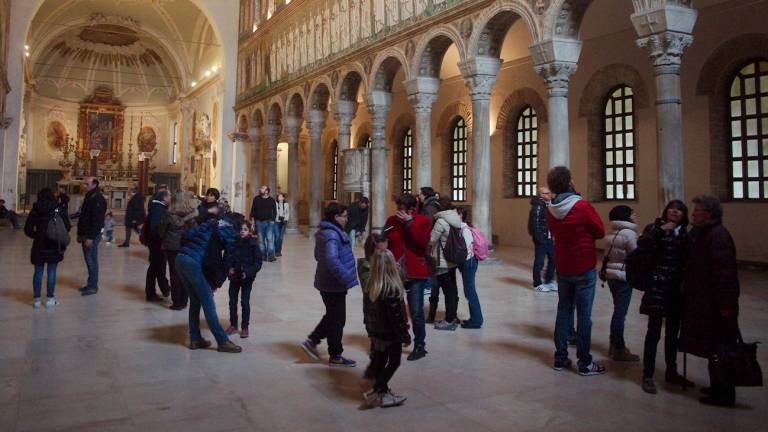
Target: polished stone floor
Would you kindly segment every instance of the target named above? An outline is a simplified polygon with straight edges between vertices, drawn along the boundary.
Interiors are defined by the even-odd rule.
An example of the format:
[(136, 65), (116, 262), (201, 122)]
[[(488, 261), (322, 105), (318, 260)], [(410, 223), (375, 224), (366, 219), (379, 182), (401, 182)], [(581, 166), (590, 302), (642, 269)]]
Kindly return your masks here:
[[(619, 364), (606, 360), (611, 301), (607, 290), (598, 288), (593, 319), (593, 355), (607, 364), (607, 375), (583, 378), (572, 372), (551, 370), (553, 345), (551, 339), (557, 295), (529, 290), (529, 250), (507, 248), (498, 252), (501, 263), (481, 265), (477, 284), (487, 323), (483, 330), (427, 331), (428, 357), (416, 362), (405, 362), (390, 384), (409, 399), (401, 408), (361, 410), (358, 381), (366, 360), (367, 341), (362, 323), (360, 290), (354, 289), (349, 297), (344, 353), (362, 363), (358, 368), (341, 370), (310, 362), (297, 345), (321, 318), (322, 302), (311, 284), (314, 270), (310, 241), (297, 235), (288, 236), (284, 256), (277, 264), (266, 263), (254, 286), (251, 338), (241, 341), (245, 352), (236, 355), (187, 350), (187, 314), (142, 301), (147, 252), (137, 243), (127, 250), (103, 245), (100, 250), (101, 284), (100, 294), (82, 299), (77, 291), (86, 276), (79, 247), (71, 247), (59, 269), (57, 297), (62, 303), (54, 310), (32, 310), (29, 241), (22, 232), (0, 227), (0, 431), (309, 431), (520, 431), (524, 430), (573, 431), (653, 431), (763, 430), (768, 421), (768, 392), (764, 389), (737, 389), (737, 409), (722, 409), (700, 406), (697, 389), (685, 392), (657, 381), (660, 393), (652, 397), (640, 391), (640, 364)], [(765, 272), (742, 270), (742, 328), (746, 340), (768, 340), (768, 284)], [(625, 332), (630, 348), (639, 353), (647, 320), (638, 314), (639, 296), (634, 296)], [(707, 383), (705, 362), (689, 357), (689, 376), (700, 386)], [(225, 289), (216, 294), (221, 321), (227, 318)], [(764, 367), (768, 368), (768, 345), (762, 345), (758, 354)], [(466, 303), (461, 299), (460, 315), (466, 318)], [(660, 352), (658, 364), (663, 375), (663, 356)]]

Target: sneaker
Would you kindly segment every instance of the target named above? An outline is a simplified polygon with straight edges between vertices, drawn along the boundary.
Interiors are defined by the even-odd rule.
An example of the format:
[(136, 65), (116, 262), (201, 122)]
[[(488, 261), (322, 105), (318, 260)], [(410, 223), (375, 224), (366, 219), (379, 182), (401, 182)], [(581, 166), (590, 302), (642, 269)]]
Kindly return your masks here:
[(342, 356), (332, 357), (329, 361), (329, 366), (334, 367), (355, 367), (357, 363), (354, 360), (348, 359)]
[(414, 361), (422, 358), (426, 356), (427, 352), (424, 345), (416, 345), (411, 353), (407, 356), (407, 360), (410, 361)]
[(86, 289), (81, 291), (81, 295), (84, 296), (94, 295), (97, 294), (98, 290), (99, 289), (93, 288), (88, 288)]
[(308, 354), (312, 360), (319, 361), (320, 359), (320, 355), (317, 349), (317, 344), (308, 339), (301, 343), (301, 348)]
[(113, 242), (107, 241), (106, 244), (108, 246), (110, 246), (112, 243)]
[(275, 257), (282, 257), (282, 254), (280, 252), (276, 252), (275, 255)]
[(54, 307), (60, 303), (54, 298), (52, 297), (47, 298), (47, 299), (45, 304), (46, 308), (50, 308)]
[(399, 406), (403, 404), (406, 400), (406, 397), (395, 394), (390, 390), (381, 395), (381, 407), (384, 408)]
[(243, 327), (240, 332), (240, 338), (248, 338), (249, 336), (249, 332), (248, 327)]
[(33, 308), (38, 309), (41, 307), (41, 301), (39, 297), (33, 299)]
[(207, 340), (203, 339), (199, 339), (201, 340), (194, 340), (190, 342), (189, 347), (190, 350), (205, 349), (209, 348), (211, 346), (211, 342)]
[(587, 376), (600, 375), (605, 373), (606, 368), (598, 363), (592, 362), (588, 366), (583, 368), (579, 368), (578, 373), (582, 376)]
[(455, 331), (457, 328), (457, 324), (454, 322), (450, 322), (443, 320), (434, 325), (435, 330)]
[(125, 248), (129, 247), (129, 244), (124, 243), (122, 244), (121, 244), (117, 247), (121, 248)]
[(564, 369), (569, 369), (572, 365), (572, 361), (568, 358), (567, 358), (563, 360), (555, 360), (554, 362), (553, 369), (557, 371), (560, 371)]
[(657, 391), (653, 378), (643, 378), (642, 383), (642, 389), (647, 393), (651, 394), (655, 394), (658, 392)]
[(273, 256), (272, 256), (268, 258), (268, 262), (275, 262), (276, 260), (277, 259)]
[(240, 353), (242, 350), (242, 348), (228, 340), (218, 345), (217, 350), (218, 352), (229, 353)]
[(169, 309), (174, 310), (178, 310), (176, 311), (182, 310), (186, 308), (186, 305), (178, 305), (172, 304), (173, 305), (169, 306)]
[(551, 291), (548, 285), (544, 284), (542, 284), (535, 287), (534, 286), (534, 291), (539, 292), (547, 292)]
[(558, 287), (556, 282), (552, 281), (544, 284), (544, 285), (548, 287), (549, 291), (556, 292), (558, 291)]
[(364, 401), (366, 408), (374, 408), (378, 406), (381, 406), (382, 402), (382, 394), (379, 393), (372, 389), (363, 393)]

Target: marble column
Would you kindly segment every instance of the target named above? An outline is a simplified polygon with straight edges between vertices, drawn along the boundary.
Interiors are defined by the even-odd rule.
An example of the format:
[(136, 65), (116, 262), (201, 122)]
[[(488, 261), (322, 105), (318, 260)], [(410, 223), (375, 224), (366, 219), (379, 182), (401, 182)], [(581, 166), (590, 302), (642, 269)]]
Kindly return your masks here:
[(496, 80), (501, 61), (497, 58), (485, 57), (479, 57), (469, 60), (461, 65), (464, 73), (464, 80), (472, 100), (472, 158), (471, 162), (472, 172), (471, 184), (472, 188), (472, 220), (475, 225), (485, 236), (491, 245), (492, 233), (491, 208), (491, 159), (490, 136), (490, 102), (491, 92)]
[(321, 189), (322, 185), (321, 176), (321, 171), (322, 155), (321, 157), (322, 134), (325, 127), (327, 115), (326, 111), (313, 110), (309, 112), (309, 116), (307, 124), (310, 138), (310, 170), (309, 181), (310, 185), (309, 204), (309, 216), (310, 222), (309, 233), (310, 239), (317, 230), (321, 217)]
[(288, 231), (294, 233), (298, 231), (298, 214), (297, 205), (299, 197), (299, 136), (303, 119), (296, 117), (288, 117), (286, 120), (286, 126), (285, 130), (289, 148), (288, 155), (288, 191), (287, 198), (290, 210), (290, 215), (288, 223)]
[(345, 204), (349, 202), (349, 197), (344, 188), (344, 164), (343, 160), (344, 150), (351, 148), (351, 124), (356, 115), (358, 104), (353, 101), (340, 100), (335, 103), (334, 118), (337, 124), (338, 130), (339, 159), (337, 167), (337, 197), (339, 201)]
[(387, 174), (388, 166), (386, 138), (386, 121), (391, 105), (391, 93), (375, 90), (369, 98), (368, 109), (371, 118), (372, 128), (371, 171), (371, 207), (372, 221), (371, 232), (380, 232), (386, 222), (388, 189)]
[(549, 168), (557, 166), (570, 166), (569, 127), (568, 98), (568, 86), (570, 77), (576, 70), (577, 66), (575, 62), (553, 61), (543, 64), (539, 64), (534, 67), (536, 72), (544, 77), (548, 92), (548, 115), (549, 129), (548, 140)]
[(266, 157), (267, 185), (270, 189), (273, 196), (277, 191), (277, 151), (278, 143), (282, 130), (282, 126), (279, 124), (269, 124), (266, 128), (267, 152)]
[(262, 183), (261, 177), (262, 171), (261, 147), (262, 135), (261, 137), (262, 129), (257, 127), (254, 127), (249, 130), (249, 134), (251, 146), (250, 181), (249, 201), (258, 193), (258, 189)]
[(233, 146), (233, 158), (232, 165), (234, 169), (231, 176), (232, 180), (231, 207), (233, 211), (246, 214), (246, 186), (248, 158), (247, 145), (249, 138), (249, 134), (238, 132), (234, 132), (227, 134)]
[(414, 142), (413, 187), (413, 192), (417, 194), (421, 187), (433, 186), (432, 181), (432, 130), (431, 125), (432, 105), (436, 100), (440, 82), (439, 78), (425, 77), (419, 77), (405, 82), (408, 97), (414, 109), (416, 117), (413, 133)]

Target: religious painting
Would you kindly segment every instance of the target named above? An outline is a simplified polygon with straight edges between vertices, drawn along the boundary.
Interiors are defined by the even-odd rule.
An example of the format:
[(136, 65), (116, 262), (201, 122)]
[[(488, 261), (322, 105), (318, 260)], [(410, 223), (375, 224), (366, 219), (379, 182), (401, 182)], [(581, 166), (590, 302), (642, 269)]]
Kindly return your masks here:
[(61, 122), (57, 121), (51, 121), (48, 125), (46, 132), (47, 143), (50, 149), (54, 151), (61, 151), (65, 143), (67, 134), (66, 130), (64, 126)]
[(87, 150), (98, 149), (102, 151), (110, 151), (114, 137), (115, 127), (115, 114), (110, 112), (96, 112), (90, 111), (87, 118), (88, 124), (86, 146)]
[(156, 146), (157, 142), (157, 137), (155, 132), (153, 128), (148, 126), (143, 126), (140, 131), (137, 138), (137, 142), (139, 147), (142, 152), (150, 152), (154, 150)]
[(101, 162), (110, 159), (115, 161), (121, 158), (122, 146), (124, 112), (125, 108), (118, 99), (114, 99), (111, 88), (101, 87), (96, 89), (93, 96), (80, 103), (78, 122), (78, 157), (82, 160), (90, 160), (90, 150), (97, 149), (101, 151), (98, 158)]

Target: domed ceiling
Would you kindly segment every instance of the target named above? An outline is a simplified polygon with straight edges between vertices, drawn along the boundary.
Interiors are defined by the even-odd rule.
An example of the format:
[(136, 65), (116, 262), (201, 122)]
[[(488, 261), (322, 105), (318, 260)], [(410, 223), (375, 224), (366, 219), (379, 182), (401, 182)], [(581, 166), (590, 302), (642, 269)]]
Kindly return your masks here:
[(204, 76), (204, 71), (221, 64), (222, 50), (205, 15), (190, 0), (47, 0), (35, 16), (27, 43), (30, 47), (29, 68), (31, 83), (38, 94), (56, 99), (80, 101), (90, 96), (97, 87), (111, 87), (116, 98), (127, 105), (161, 105), (170, 103), (192, 87), (192, 83)]

